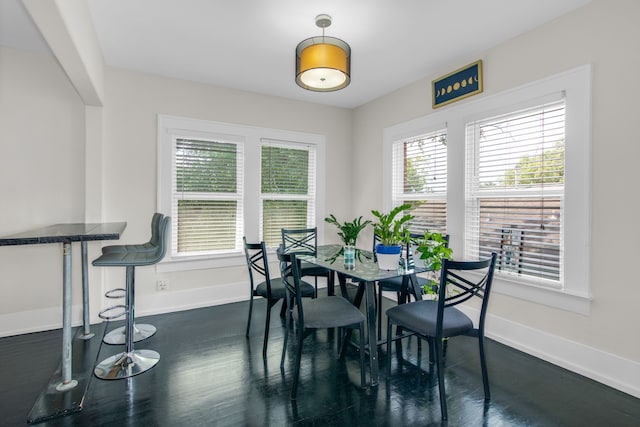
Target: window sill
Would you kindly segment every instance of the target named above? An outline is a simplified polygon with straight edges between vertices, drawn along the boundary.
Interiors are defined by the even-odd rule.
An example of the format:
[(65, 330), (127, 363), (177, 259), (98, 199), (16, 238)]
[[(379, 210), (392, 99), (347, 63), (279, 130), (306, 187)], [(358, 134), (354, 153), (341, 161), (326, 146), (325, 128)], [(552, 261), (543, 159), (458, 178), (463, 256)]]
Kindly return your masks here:
[(584, 315), (590, 315), (591, 300), (590, 296), (567, 292), (566, 290), (544, 287), (531, 284), (524, 284), (519, 282), (498, 277), (494, 277), (493, 286), (493, 292), (552, 307)]
[(220, 255), (215, 257), (199, 258), (171, 258), (167, 257), (161, 262), (157, 264), (156, 269), (157, 273), (209, 269), (242, 266), (246, 265), (246, 259), (243, 253), (236, 253), (234, 254)]

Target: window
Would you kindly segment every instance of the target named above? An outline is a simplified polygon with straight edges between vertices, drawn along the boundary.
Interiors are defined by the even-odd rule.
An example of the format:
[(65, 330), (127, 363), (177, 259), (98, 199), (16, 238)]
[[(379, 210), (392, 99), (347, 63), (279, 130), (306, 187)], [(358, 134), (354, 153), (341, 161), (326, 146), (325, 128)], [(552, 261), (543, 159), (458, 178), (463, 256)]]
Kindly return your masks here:
[(397, 141), (393, 143), (393, 183), (392, 188), (393, 196), (392, 205), (396, 206), (406, 203), (410, 203), (415, 206), (412, 213), (415, 217), (410, 224), (410, 232), (423, 233), (427, 229), (434, 232), (446, 233), (447, 185), (447, 138), (446, 130), (439, 130), (428, 134)]
[(242, 186), (243, 178), (243, 145), (235, 142), (225, 142), (221, 140), (193, 139), (174, 137), (175, 151), (175, 171), (173, 183), (173, 203), (171, 215), (177, 229), (173, 236), (174, 255), (197, 255), (233, 251), (239, 246), (242, 238), (243, 196)]
[(467, 123), (467, 157), (466, 170), (467, 176), (465, 253), (473, 258), (489, 256), (492, 251), (498, 254), (497, 272), (546, 280), (551, 285), (560, 285), (562, 269), (561, 257), (562, 253), (564, 181), (565, 102), (561, 100), (519, 111)]
[(158, 115), (158, 210), (171, 216), (171, 237), (167, 254), (158, 268), (162, 271), (184, 270), (244, 264), (242, 236), (251, 241), (265, 240), (269, 246), (276, 247), (280, 242), (280, 228), (318, 227), (321, 234), (323, 213), (316, 207), (324, 205), (324, 190), (318, 183), (324, 182), (324, 137), (319, 135), (206, 121), (170, 116)]
[[(499, 93), (485, 94), (437, 110), (428, 115), (386, 128), (384, 132), (383, 208), (387, 209), (400, 200), (446, 200), (446, 228), (455, 259), (474, 259), (495, 251), (499, 256), (494, 285), (495, 292), (586, 315), (590, 309), (590, 260), (591, 68), (587, 65)], [(412, 159), (409, 144), (439, 133), (446, 134), (446, 190), (429, 190), (425, 196), (411, 193), (424, 187), (421, 180), (413, 181), (405, 159)], [(439, 220), (437, 213), (425, 213), (428, 226)]]
[(261, 235), (268, 247), (276, 247), (282, 242), (281, 233), (281, 228), (306, 228), (314, 226), (315, 210), (315, 174), (316, 164), (315, 147), (313, 146), (276, 141), (263, 140), (261, 150)]

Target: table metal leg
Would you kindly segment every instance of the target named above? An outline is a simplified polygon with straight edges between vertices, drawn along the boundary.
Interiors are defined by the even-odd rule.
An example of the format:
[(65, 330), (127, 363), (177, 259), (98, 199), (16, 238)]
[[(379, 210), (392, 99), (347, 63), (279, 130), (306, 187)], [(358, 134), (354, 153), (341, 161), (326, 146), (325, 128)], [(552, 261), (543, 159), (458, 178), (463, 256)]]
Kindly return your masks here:
[(77, 381), (72, 379), (72, 305), (71, 266), (71, 242), (63, 242), (63, 329), (62, 356), (62, 381), (55, 387), (59, 391), (66, 391), (73, 388), (77, 385)]
[(371, 373), (371, 385), (374, 386), (378, 385), (379, 376), (378, 355), (378, 351), (376, 331), (375, 282), (365, 282), (366, 313), (370, 363)]
[(87, 241), (81, 241), (81, 253), (82, 275), (82, 284), (83, 306), (83, 333), (79, 337), (84, 340), (91, 339), (94, 335), (90, 329), (90, 318), (88, 276), (87, 245)]
[(327, 279), (328, 291), (328, 295), (331, 296), (335, 295), (335, 274), (334, 270), (329, 270), (328, 278)]
[(422, 294), (419, 283), (418, 279), (415, 273), (412, 273), (407, 277), (410, 284), (411, 284), (411, 291), (416, 301), (420, 301), (422, 298)]

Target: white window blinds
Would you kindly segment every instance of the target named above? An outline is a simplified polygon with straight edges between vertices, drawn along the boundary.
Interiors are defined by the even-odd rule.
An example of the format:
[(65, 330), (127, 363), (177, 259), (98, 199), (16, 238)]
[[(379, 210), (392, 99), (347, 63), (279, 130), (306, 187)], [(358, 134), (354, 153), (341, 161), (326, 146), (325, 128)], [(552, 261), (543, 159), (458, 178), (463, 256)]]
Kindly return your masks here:
[(269, 247), (277, 247), (281, 242), (281, 228), (306, 228), (315, 226), (316, 174), (316, 146), (291, 142), (262, 139), (261, 154), (261, 237)]
[(559, 100), (523, 110), (481, 120), (467, 124), (467, 155), (465, 256), (470, 258), (485, 257), (495, 251), (498, 255), (498, 273), (532, 277), (536, 280), (544, 279), (559, 283), (562, 277), (564, 176), (565, 100)]
[(192, 255), (221, 253), (241, 249), (241, 242), (243, 207), (243, 145), (236, 142), (176, 137), (174, 141), (175, 147), (175, 163), (173, 185), (173, 199), (172, 214), (177, 226), (173, 228), (172, 245), (174, 255)]
[(410, 225), (411, 232), (422, 233), (427, 229), (434, 232), (446, 233), (447, 197), (447, 135), (446, 130), (440, 130), (428, 134), (404, 140), (398, 141), (393, 144), (393, 172), (392, 201), (394, 206), (410, 202), (414, 207), (412, 214), (416, 216)]

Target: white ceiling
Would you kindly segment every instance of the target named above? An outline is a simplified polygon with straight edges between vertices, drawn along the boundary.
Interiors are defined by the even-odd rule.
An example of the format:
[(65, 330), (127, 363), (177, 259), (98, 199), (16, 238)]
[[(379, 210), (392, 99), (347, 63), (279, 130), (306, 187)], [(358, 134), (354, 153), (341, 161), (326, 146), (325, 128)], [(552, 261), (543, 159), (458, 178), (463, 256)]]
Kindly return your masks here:
[[(482, 57), (482, 52), (589, 2), (584, 0), (326, 0), (322, 2), (299, 0), (87, 0), (106, 64), (112, 66), (298, 100), (348, 108), (356, 107), (424, 77), (442, 75)], [(345, 40), (352, 47), (351, 84), (341, 91), (326, 93), (309, 92), (299, 87), (294, 82), (295, 46), (304, 39), (321, 34), (321, 30), (315, 26), (315, 16), (322, 13), (332, 15), (333, 23), (325, 34)], [(0, 0), (0, 44), (28, 50), (49, 51), (20, 0)]]

